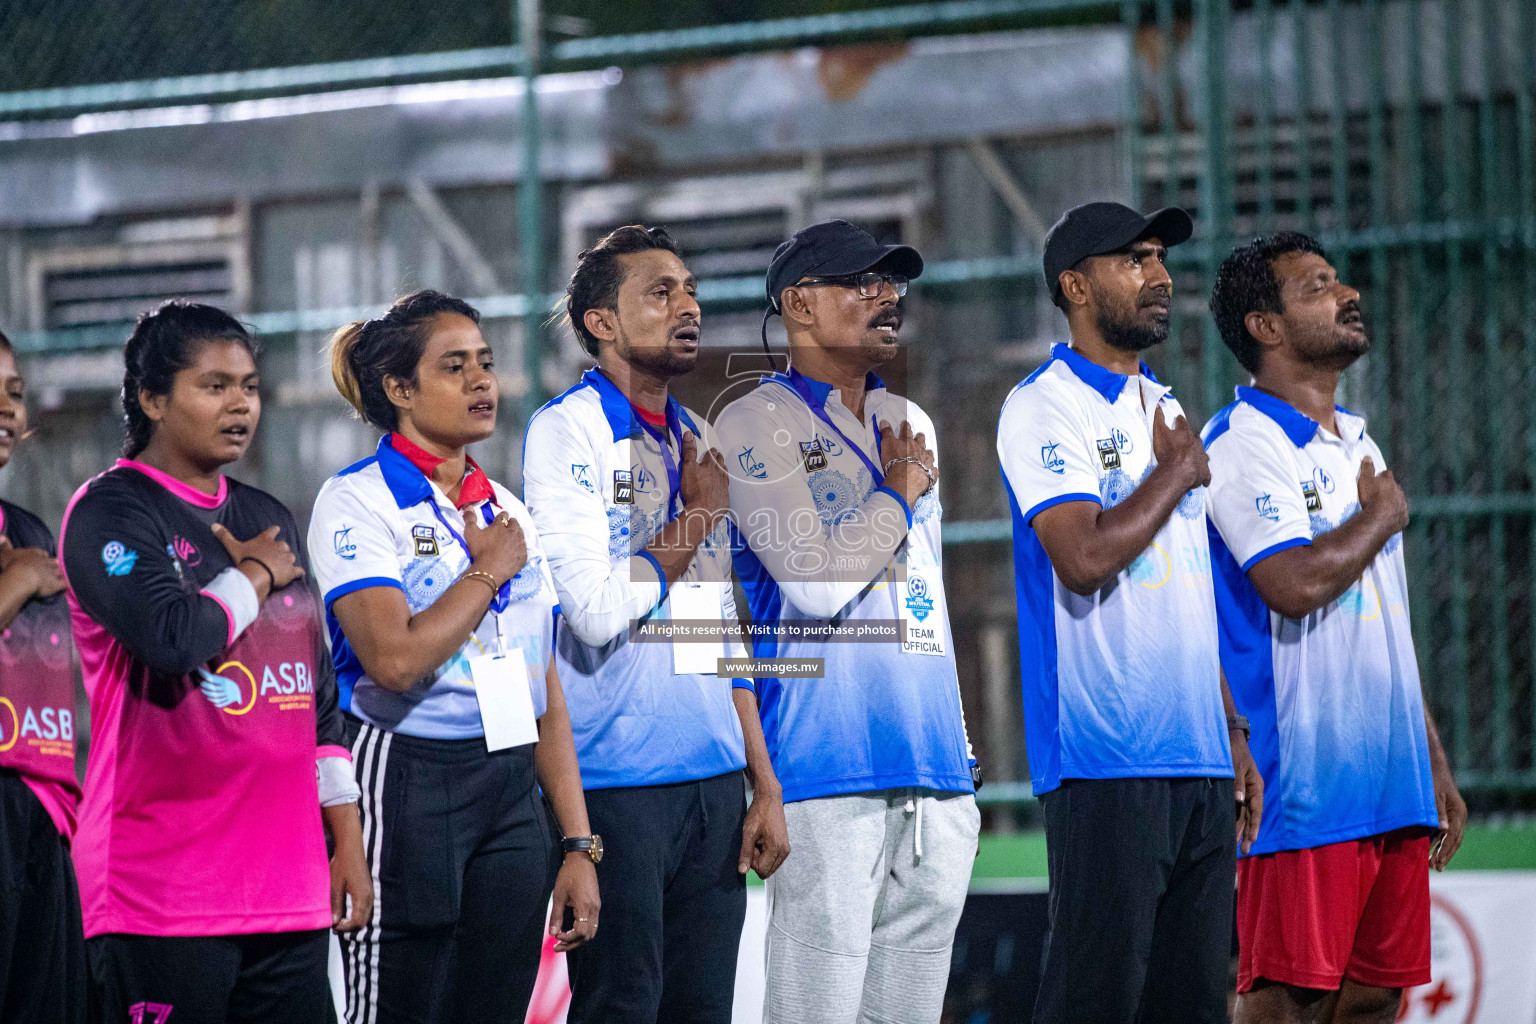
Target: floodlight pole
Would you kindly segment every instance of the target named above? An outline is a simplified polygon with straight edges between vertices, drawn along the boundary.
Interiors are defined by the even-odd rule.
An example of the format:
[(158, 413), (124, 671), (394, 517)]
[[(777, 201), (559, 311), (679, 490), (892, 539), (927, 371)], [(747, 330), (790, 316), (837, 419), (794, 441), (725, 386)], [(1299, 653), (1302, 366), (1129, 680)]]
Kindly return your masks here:
[(525, 305), (523, 321), (523, 370), (526, 386), (522, 399), (524, 424), (542, 403), (543, 311), (539, 308), (544, 279), (543, 204), (540, 161), (541, 126), (536, 87), (542, 56), (542, 23), (541, 0), (513, 0), (522, 59), (524, 84), (521, 123), (522, 128), (518, 216), (522, 271), (521, 280)]

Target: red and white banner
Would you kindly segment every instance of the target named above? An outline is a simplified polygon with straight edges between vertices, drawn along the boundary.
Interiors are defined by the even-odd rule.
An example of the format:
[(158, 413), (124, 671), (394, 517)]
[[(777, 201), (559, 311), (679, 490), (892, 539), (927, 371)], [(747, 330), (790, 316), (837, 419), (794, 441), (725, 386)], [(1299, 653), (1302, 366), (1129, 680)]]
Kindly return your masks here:
[(1431, 875), (1431, 914), (1433, 979), (1430, 984), (1406, 991), (1399, 1020), (1405, 1024), (1536, 1024), (1536, 872), (1468, 871)]

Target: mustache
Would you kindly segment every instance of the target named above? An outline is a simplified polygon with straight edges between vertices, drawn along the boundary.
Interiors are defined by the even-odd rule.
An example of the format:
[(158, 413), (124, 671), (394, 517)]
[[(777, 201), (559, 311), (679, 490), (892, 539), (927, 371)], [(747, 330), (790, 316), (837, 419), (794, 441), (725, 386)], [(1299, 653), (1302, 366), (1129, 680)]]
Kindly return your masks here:
[(875, 314), (869, 321), (867, 326), (871, 329), (889, 325), (899, 330), (903, 322), (903, 315), (897, 307), (888, 307)]

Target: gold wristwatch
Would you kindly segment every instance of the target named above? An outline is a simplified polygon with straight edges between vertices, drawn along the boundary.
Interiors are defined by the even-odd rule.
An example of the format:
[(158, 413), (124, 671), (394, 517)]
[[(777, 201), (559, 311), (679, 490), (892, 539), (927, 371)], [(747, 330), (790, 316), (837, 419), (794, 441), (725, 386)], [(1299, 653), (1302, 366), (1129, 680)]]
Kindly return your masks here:
[(561, 844), (563, 853), (567, 854), (581, 852), (586, 854), (595, 865), (602, 860), (604, 850), (601, 836), (594, 834), (589, 836), (563, 838)]

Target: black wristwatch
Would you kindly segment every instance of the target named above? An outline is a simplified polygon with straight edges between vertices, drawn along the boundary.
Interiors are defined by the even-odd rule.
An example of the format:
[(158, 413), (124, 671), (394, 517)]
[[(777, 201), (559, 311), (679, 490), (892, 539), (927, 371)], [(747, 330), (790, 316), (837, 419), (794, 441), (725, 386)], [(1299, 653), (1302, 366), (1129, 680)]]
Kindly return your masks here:
[(566, 854), (575, 853), (586, 853), (594, 864), (598, 863), (602, 860), (604, 850), (601, 836), (595, 834), (588, 836), (563, 838), (561, 842), (562, 852)]
[(1241, 731), (1246, 738), (1251, 735), (1251, 729), (1249, 721), (1245, 716), (1238, 714), (1227, 717), (1228, 732)]

